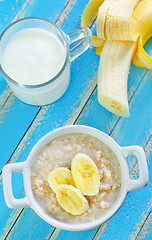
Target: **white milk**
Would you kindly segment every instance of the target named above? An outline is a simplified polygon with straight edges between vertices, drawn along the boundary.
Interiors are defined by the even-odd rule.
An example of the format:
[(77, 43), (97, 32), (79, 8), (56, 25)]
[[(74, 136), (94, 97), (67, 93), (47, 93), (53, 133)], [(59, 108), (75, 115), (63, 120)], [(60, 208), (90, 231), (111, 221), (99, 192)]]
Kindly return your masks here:
[(66, 53), (65, 49), (63, 45), (57, 37), (52, 33), (42, 29), (38, 28), (30, 28), (19, 31), (8, 41), (4, 50), (3, 61), (3, 67), (9, 77), (13, 79), (19, 83), (29, 85), (35, 85), (44, 83), (48, 81), (57, 75), (61, 69), (64, 64), (66, 57)]

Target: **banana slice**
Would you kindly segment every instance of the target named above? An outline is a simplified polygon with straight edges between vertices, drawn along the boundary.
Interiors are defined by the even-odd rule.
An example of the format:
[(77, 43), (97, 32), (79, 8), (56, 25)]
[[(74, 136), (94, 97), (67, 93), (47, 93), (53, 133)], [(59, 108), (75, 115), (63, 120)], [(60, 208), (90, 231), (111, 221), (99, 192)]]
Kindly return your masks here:
[(64, 184), (60, 184), (62, 185), (57, 186), (56, 191), (56, 196), (59, 203), (64, 210), (72, 214), (73, 215), (80, 215), (87, 211), (88, 207), (89, 207), (87, 199), (86, 199), (78, 189), (73, 186)]
[(97, 167), (92, 159), (86, 155), (81, 153), (79, 153), (73, 158), (72, 162), (71, 167), (73, 178), (75, 182), (77, 188), (85, 195), (95, 195), (99, 192), (100, 178), (99, 172)]
[(75, 185), (74, 182), (71, 171), (67, 168), (61, 167), (56, 168), (55, 170), (51, 171), (48, 177), (48, 182), (53, 191), (56, 192), (56, 189), (58, 185), (63, 184)]

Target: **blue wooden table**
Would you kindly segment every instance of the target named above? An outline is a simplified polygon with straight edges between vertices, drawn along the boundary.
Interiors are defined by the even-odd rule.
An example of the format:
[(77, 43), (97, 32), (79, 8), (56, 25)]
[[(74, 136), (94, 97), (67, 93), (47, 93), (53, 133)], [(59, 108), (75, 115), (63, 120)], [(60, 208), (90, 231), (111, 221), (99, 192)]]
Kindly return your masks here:
[[(121, 118), (109, 112), (100, 105), (97, 100), (97, 73), (99, 61), (99, 57), (95, 53), (95, 49), (91, 48), (72, 63), (71, 70), (71, 79), (69, 87), (65, 94), (56, 102), (47, 106), (41, 107), (36, 107), (24, 104), (13, 95), (2, 75), (0, 75), (0, 166), (1, 170), (0, 175), (0, 239), (22, 240), (25, 239), (39, 240), (48, 239), (83, 239), (92, 240), (102, 239), (109, 240), (114, 239), (118, 240), (137, 239), (137, 240), (144, 239), (148, 240), (152, 239), (152, 214), (151, 210), (152, 204), (152, 181), (151, 183), (152, 170), (152, 73), (148, 70), (131, 66), (128, 82), (128, 92), (130, 111), (130, 118)], [(145, 151), (148, 163), (150, 179), (148, 184), (145, 188), (128, 193), (128, 194), (122, 206), (116, 214), (108, 221), (99, 227), (88, 231), (80, 232), (71, 232), (58, 229), (46, 223), (30, 208), (10, 209), (6, 206), (3, 193), (2, 174), (2, 169), (6, 163), (25, 161), (28, 155), (35, 144), (40, 138), (53, 129), (70, 124), (82, 124), (91, 126), (101, 130), (108, 134), (118, 142), (122, 146), (137, 144), (143, 147)], [(4, 0), (0, 2), (0, 29), (1, 31), (10, 23), (20, 18), (33, 16), (40, 17), (53, 21), (67, 33), (79, 27), (82, 13), (88, 1), (77, 0)], [(22, 175), (18, 173), (13, 174), (14, 197), (22, 197), (24, 196)], [(129, 161), (130, 172), (131, 176), (138, 176), (138, 165), (135, 158), (130, 158)], [(146, 45), (147, 51), (151, 51), (152, 39)], [(95, 32), (95, 23), (92, 27), (93, 34)]]

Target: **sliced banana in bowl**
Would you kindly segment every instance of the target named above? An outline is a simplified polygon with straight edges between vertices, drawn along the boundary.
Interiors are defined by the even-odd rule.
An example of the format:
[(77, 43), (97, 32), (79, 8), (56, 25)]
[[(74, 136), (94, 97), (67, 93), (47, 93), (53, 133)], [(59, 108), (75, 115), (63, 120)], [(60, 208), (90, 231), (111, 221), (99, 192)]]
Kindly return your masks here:
[(87, 200), (78, 189), (73, 186), (64, 184), (60, 184), (62, 185), (57, 186), (56, 191), (56, 196), (59, 203), (64, 210), (72, 214), (73, 215), (80, 215), (87, 211), (87, 210), (89, 207), (88, 201)]
[(71, 171), (67, 168), (63, 167), (59, 167), (50, 172), (49, 176), (48, 177), (48, 182), (51, 188), (55, 193), (58, 186), (59, 185), (64, 184), (71, 185), (75, 186), (73, 178)]
[(58, 202), (63, 209), (67, 212), (72, 214), (73, 215), (80, 215), (86, 212), (89, 207), (89, 204), (87, 200), (84, 195), (93, 196), (97, 194), (98, 194), (99, 190), (100, 182), (100, 175), (97, 167), (94, 162), (90, 157), (83, 153), (77, 153), (72, 160), (71, 167), (71, 171), (67, 168), (63, 167), (59, 167), (51, 171), (48, 177), (48, 182), (50, 186), (51, 189), (56, 193), (56, 197)]
[(76, 154), (72, 161), (71, 168), (72, 174), (77, 188), (85, 195), (92, 196), (98, 194), (99, 190), (100, 180), (100, 175), (97, 167), (94, 162), (90, 157), (85, 154), (81, 153), (77, 153), (79, 154)]

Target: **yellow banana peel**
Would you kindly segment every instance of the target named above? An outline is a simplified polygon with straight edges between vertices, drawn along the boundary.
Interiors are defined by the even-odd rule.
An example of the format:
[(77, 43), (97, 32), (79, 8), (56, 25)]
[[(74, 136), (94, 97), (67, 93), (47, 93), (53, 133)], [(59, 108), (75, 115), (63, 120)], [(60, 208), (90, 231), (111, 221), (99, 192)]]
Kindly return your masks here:
[(85, 9), (82, 15), (81, 20), (81, 27), (88, 27), (91, 23), (96, 17), (98, 12), (98, 9), (100, 6), (104, 1), (105, 0), (90, 0)]
[(102, 105), (110, 111), (118, 115), (123, 116), (129, 115), (129, 110), (127, 100), (127, 80), (129, 71), (129, 67), (132, 59), (133, 64), (139, 67), (145, 67), (152, 70), (152, 59), (144, 49), (144, 45), (152, 35), (152, 0), (91, 0), (84, 11), (81, 21), (81, 26), (87, 26), (97, 17), (97, 22), (96, 26), (97, 30), (97, 36), (93, 36), (92, 41), (92, 46), (96, 47), (96, 54), (101, 55), (98, 73), (98, 99), (101, 105)]
[(144, 43), (148, 41), (151, 37), (152, 35), (152, 31), (150, 32), (145, 35), (141, 35), (138, 40), (138, 45), (137, 50), (133, 57), (132, 61), (135, 66), (140, 67), (144, 67), (149, 69), (152, 70), (152, 57), (150, 57), (146, 51), (145, 52), (143, 45), (144, 47)]
[[(144, 34), (144, 33), (149, 31), (151, 28), (152, 30), (151, 14), (152, 16), (152, 1), (150, 0), (141, 0), (137, 5), (134, 10), (133, 13), (131, 25), (132, 25), (132, 34), (134, 37), (135, 38), (139, 37), (139, 35)], [(148, 29), (148, 31), (146, 30)]]
[[(132, 59), (132, 63), (136, 66), (142, 68), (143, 66), (139, 61), (137, 57), (137, 48)], [(138, 47), (138, 42), (137, 45)]]
[(103, 47), (103, 46), (105, 42), (105, 40), (101, 39), (96, 36), (92, 36), (92, 46), (97, 47)]
[(102, 51), (103, 47), (96, 47), (96, 54), (100, 56)]
[(152, 59), (144, 49), (144, 44), (151, 38), (152, 34), (152, 4), (151, 0), (142, 0), (137, 6), (133, 14), (132, 25), (132, 30), (133, 30), (135, 35), (139, 34), (137, 49), (135, 54), (134, 55), (132, 60), (133, 64), (137, 66), (138, 67), (144, 67), (150, 69), (152, 69)]

